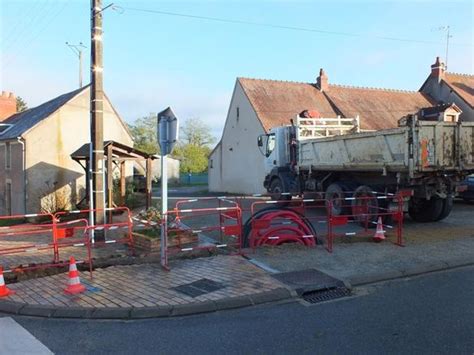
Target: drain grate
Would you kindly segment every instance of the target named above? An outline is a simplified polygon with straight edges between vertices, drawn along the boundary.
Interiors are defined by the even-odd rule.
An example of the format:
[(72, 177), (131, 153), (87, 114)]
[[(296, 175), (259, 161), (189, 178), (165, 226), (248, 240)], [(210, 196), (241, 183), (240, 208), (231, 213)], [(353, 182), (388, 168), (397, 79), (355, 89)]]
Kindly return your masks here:
[(194, 298), (204, 294), (216, 291), (226, 287), (224, 284), (208, 279), (204, 278), (193, 282), (172, 288), (174, 290), (181, 293)]
[(307, 292), (302, 295), (302, 297), (305, 301), (313, 304), (331, 300), (344, 297), (351, 295), (351, 291), (344, 287), (337, 287), (335, 288), (325, 289), (314, 291)]

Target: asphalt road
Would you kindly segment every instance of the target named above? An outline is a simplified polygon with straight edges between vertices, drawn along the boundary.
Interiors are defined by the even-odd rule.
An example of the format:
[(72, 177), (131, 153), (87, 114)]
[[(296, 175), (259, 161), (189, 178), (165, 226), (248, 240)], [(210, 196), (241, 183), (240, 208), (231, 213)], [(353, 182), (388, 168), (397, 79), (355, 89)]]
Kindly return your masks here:
[(56, 354), (76, 353), (195, 354), (262, 354), (331, 353), (346, 354), (350, 353), (439, 354), (473, 354), (474, 347), (474, 266), (373, 285), (355, 290), (356, 296), (308, 306), (296, 302), (266, 305), (258, 307), (178, 318), (132, 321), (114, 321), (66, 320), (17, 317), (14, 319)]

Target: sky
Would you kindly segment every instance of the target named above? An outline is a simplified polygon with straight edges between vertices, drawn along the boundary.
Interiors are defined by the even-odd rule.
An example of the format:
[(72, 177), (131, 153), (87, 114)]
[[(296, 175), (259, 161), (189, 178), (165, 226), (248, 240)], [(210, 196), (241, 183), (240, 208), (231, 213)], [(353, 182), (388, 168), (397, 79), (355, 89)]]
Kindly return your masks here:
[[(412, 90), (418, 90), (430, 72), (430, 66), (437, 56), (446, 57), (446, 30), (439, 27), (449, 26), (451, 34), (448, 61), (448, 71), (470, 74), (474, 73), (474, 16), (473, 1), (350, 1), (151, 1), (117, 1), (104, 12), (104, 90), (124, 120), (131, 123), (138, 118), (171, 106), (182, 122), (188, 119), (199, 118), (208, 124), (217, 140), (221, 135), (236, 78), (245, 77), (315, 83), (320, 68), (324, 68), (332, 84)], [(78, 87), (78, 59), (64, 42), (85, 44), (83, 71), (84, 81), (89, 83), (90, 33), (90, 0), (0, 0), (0, 90), (12, 91), (33, 107)], [(230, 20), (234, 22), (208, 20), (195, 17), (209, 17)], [(104, 7), (113, 1), (102, 0)], [(169, 13), (195, 16), (176, 16)]]

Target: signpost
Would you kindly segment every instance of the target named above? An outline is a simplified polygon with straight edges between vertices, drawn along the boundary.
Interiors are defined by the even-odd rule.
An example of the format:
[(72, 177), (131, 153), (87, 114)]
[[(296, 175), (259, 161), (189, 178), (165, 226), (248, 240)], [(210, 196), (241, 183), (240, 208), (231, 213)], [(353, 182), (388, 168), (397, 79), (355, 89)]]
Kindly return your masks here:
[(167, 256), (167, 235), (166, 231), (167, 227), (167, 217), (168, 189), (167, 155), (171, 153), (178, 139), (178, 133), (179, 123), (178, 119), (173, 112), (170, 107), (169, 107), (158, 114), (158, 139), (160, 147), (161, 161), (161, 214), (162, 218), (161, 239), (160, 245), (161, 247), (161, 263), (162, 267), (167, 268), (168, 263)]

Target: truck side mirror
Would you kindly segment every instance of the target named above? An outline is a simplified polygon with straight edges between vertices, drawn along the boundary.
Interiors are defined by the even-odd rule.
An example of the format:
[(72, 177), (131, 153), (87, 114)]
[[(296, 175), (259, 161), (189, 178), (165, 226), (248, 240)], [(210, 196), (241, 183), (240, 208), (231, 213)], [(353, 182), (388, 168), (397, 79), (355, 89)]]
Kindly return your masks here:
[(259, 147), (263, 147), (263, 141), (262, 136), (258, 136), (257, 141), (258, 148)]

